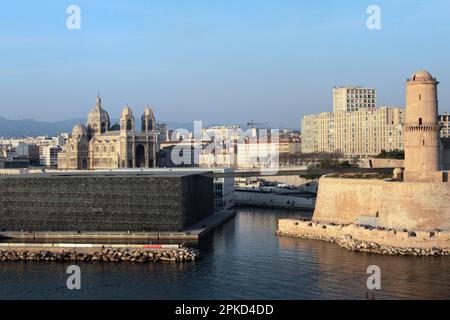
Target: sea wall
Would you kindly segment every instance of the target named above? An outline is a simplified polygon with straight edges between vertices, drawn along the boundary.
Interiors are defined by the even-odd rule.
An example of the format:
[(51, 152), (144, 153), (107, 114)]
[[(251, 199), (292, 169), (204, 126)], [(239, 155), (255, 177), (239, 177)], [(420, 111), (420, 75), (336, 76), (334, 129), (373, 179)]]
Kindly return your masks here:
[(237, 206), (253, 206), (273, 208), (298, 209), (301, 210), (313, 210), (315, 205), (315, 197), (310, 196), (308, 197), (301, 197), (293, 195), (289, 195), (289, 193), (281, 194), (270, 193), (266, 192), (248, 191), (237, 190), (235, 193), (235, 202)]
[(326, 223), (348, 224), (355, 223), (361, 217), (372, 217), (377, 221), (377, 225), (388, 228), (413, 230), (418, 231), (432, 231), (436, 229), (450, 230), (450, 183), (416, 182), (391, 182), (375, 179), (358, 179), (322, 177), (319, 183), (319, 190), (313, 220)]
[(98, 231), (180, 231), (213, 214), (213, 179), (198, 174), (186, 175), (142, 175), (136, 174), (114, 175), (35, 175), (0, 176), (0, 230), (13, 231)]
[(397, 254), (406, 255), (450, 255), (450, 232), (446, 231), (436, 232), (432, 232), (418, 231), (414, 232), (408, 231), (397, 231), (392, 229), (374, 228), (370, 228), (354, 225), (341, 225), (321, 223), (294, 219), (279, 219), (277, 235), (288, 236), (333, 242), (347, 249), (354, 251), (363, 251), (376, 253), (393, 255)]

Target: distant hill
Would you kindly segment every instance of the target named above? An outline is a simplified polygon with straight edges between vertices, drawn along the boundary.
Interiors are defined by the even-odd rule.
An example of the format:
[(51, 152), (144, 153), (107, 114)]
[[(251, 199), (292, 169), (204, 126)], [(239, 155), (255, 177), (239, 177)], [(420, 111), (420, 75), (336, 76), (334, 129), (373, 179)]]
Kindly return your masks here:
[[(37, 136), (56, 136), (62, 133), (70, 133), (75, 125), (78, 123), (86, 123), (86, 118), (78, 118), (51, 122), (39, 121), (32, 119), (13, 120), (0, 117), (0, 137), (14, 137)], [(193, 131), (194, 122), (186, 122), (156, 121), (159, 122), (166, 123), (169, 129), (175, 130), (176, 129), (185, 129), (189, 131)], [(203, 123), (203, 127), (207, 127), (214, 124), (209, 122)], [(118, 119), (111, 119), (111, 125), (118, 123)], [(248, 128), (245, 124), (238, 125), (245, 130)], [(137, 124), (138, 131), (141, 124)]]
[(7, 137), (39, 136), (55, 136), (60, 134), (64, 132), (70, 132), (75, 125), (80, 122), (84, 122), (84, 119), (72, 119), (68, 120), (51, 122), (37, 121), (33, 119), (12, 120), (0, 117), (0, 136)]

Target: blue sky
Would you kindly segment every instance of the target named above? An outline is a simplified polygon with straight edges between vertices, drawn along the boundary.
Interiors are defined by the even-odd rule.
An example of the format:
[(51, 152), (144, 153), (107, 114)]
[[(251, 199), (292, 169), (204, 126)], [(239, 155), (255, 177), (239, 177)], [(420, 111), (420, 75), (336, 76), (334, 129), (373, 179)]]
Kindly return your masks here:
[[(305, 114), (332, 110), (332, 86), (352, 84), (374, 87), (378, 89), (378, 104), (404, 105), (404, 82), (409, 75), (418, 69), (427, 69), (440, 80), (440, 111), (450, 111), (450, 0), (335, 1), (225, 0), (156, 1), (148, 0), (80, 0), (64, 1), (46, 0), (34, 1), (16, 0), (0, 4), (0, 116), (15, 119), (27, 118), (59, 120), (86, 116), (95, 102), (95, 94), (100, 91), (105, 107), (113, 118), (117, 118), (124, 104), (128, 103), (138, 117), (147, 103), (154, 107), (158, 120), (183, 122), (201, 120), (210, 123), (270, 122), (274, 126), (298, 128), (301, 117)], [(371, 3), (381, 7), (382, 30), (372, 32), (366, 28), (367, 8)], [(81, 30), (71, 31), (66, 28), (66, 8), (74, 3), (81, 8)]]

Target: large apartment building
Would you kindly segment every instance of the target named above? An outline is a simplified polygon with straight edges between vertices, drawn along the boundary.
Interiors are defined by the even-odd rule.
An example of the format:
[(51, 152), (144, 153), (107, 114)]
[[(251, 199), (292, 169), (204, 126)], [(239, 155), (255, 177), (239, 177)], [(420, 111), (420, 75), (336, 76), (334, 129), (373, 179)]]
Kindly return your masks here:
[(341, 87), (333, 87), (333, 112), (348, 111), (356, 111), (362, 109), (374, 109), (376, 106), (376, 90), (372, 88), (365, 88), (358, 86), (345, 86)]
[(403, 149), (402, 126), (405, 110), (399, 107), (389, 107), (371, 108), (360, 108), (359, 110), (342, 112), (331, 112), (304, 116), (301, 126), (303, 139), (302, 152), (306, 153), (323, 152), (340, 152), (349, 157), (354, 156), (368, 157), (378, 155), (382, 150), (391, 151), (398, 149)]

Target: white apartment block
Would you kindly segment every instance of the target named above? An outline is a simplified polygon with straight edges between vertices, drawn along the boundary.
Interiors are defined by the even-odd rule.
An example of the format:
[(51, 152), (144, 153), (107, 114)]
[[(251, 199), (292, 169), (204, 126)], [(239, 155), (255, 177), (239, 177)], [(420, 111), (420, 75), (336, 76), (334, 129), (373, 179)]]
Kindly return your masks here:
[(366, 108), (355, 111), (341, 112), (331, 112), (304, 116), (301, 124), (303, 141), (302, 148), (302, 153), (331, 152), (340, 152), (349, 157), (357, 156), (364, 157), (368, 157), (377, 155), (383, 150), (387, 151), (402, 150), (403, 146), (402, 126), (406, 109), (398, 107), (382, 107), (380, 108)]
[(365, 88), (358, 86), (345, 86), (341, 87), (333, 87), (333, 112), (339, 112), (356, 111), (362, 109), (374, 109), (376, 106), (376, 90), (372, 88)]
[(41, 146), (40, 149), (40, 164), (41, 166), (45, 166), (47, 168), (57, 168), (58, 166), (58, 155), (62, 150), (62, 146), (49, 145), (47, 146)]

